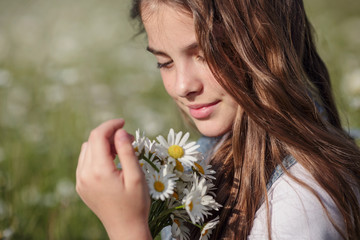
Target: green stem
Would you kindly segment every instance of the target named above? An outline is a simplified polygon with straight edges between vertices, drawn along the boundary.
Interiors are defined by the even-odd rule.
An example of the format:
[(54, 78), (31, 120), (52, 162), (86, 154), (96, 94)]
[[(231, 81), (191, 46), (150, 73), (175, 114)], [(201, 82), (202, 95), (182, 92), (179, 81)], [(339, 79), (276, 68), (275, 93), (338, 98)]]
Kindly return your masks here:
[(198, 224), (192, 223), (194, 222), (187, 220), (189, 219), (181, 218), (182, 219), (188, 223), (189, 223), (201, 229), (202, 229), (203, 226), (202, 226)]
[(153, 221), (157, 221), (165, 216), (166, 216), (176, 210), (180, 209), (184, 209), (185, 207), (185, 205), (182, 205), (175, 207), (162, 212), (160, 215), (153, 219)]
[(155, 164), (142, 154), (141, 153), (140, 158), (144, 160), (148, 163), (158, 172), (159, 172), (159, 170)]

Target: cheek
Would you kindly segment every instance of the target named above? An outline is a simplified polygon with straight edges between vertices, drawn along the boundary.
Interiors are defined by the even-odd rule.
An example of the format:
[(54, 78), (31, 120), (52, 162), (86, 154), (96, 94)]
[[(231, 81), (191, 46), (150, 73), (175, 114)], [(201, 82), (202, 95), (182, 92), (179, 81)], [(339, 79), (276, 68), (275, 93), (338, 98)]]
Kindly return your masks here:
[(162, 73), (161, 74), (161, 75), (164, 87), (168, 94), (173, 98), (175, 98), (175, 92), (174, 92), (175, 90), (174, 81), (172, 81), (171, 77), (166, 74)]

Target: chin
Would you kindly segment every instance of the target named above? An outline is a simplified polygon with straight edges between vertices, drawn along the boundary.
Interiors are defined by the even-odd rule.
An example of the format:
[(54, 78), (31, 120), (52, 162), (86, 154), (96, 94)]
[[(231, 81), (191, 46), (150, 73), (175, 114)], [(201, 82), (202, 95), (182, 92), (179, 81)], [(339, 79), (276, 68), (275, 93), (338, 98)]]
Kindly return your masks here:
[(199, 132), (203, 135), (209, 137), (216, 137), (221, 136), (225, 134), (231, 130), (231, 126), (227, 126), (223, 124), (202, 123), (201, 123), (196, 123), (196, 126)]

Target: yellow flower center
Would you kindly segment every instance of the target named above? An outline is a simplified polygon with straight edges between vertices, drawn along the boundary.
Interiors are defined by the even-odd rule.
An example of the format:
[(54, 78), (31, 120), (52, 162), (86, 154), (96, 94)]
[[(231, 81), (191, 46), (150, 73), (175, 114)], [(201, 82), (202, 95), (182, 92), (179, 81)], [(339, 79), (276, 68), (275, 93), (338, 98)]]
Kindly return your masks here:
[(155, 181), (154, 184), (154, 189), (158, 192), (163, 192), (165, 188), (165, 186), (162, 182), (158, 181)]
[(194, 162), (194, 164), (198, 170), (201, 174), (205, 174), (204, 171), (204, 170), (201, 165), (197, 164), (199, 163)]
[(174, 219), (174, 221), (178, 226), (179, 228), (180, 226), (180, 221), (178, 219)]
[(177, 193), (175, 191), (172, 196), (177, 200), (179, 200), (179, 197)]
[(192, 211), (193, 207), (193, 202), (191, 201), (188, 206), (189, 206), (190, 211)]
[(204, 236), (208, 233), (208, 229), (207, 231), (206, 229), (202, 235), (203, 236)]
[(180, 172), (184, 172), (184, 168), (180, 161), (176, 160), (174, 161), (176, 161), (176, 165), (175, 169), (179, 171)]
[(183, 148), (177, 145), (173, 145), (168, 148), (168, 152), (171, 157), (175, 159), (181, 158), (184, 154), (184, 152)]

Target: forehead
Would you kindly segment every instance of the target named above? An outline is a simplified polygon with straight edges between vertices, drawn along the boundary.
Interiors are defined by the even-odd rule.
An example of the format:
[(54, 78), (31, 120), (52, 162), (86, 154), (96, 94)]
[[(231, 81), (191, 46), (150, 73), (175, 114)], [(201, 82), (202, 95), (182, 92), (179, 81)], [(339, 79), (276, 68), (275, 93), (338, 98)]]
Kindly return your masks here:
[(181, 42), (187, 43), (196, 40), (194, 24), (192, 16), (187, 12), (183, 9), (178, 8), (180, 7), (162, 3), (152, 4), (146, 4), (142, 6), (142, 19), (148, 37), (149, 45), (166, 45), (165, 43), (169, 42), (175, 44), (181, 44)]
[(140, 6), (140, 14), (142, 18), (142, 20), (145, 20), (154, 13), (163, 8), (172, 9), (177, 12), (182, 13), (189, 16), (190, 17), (192, 17), (192, 13), (190, 8), (186, 3), (185, 5), (185, 1), (177, 0), (142, 0)]

